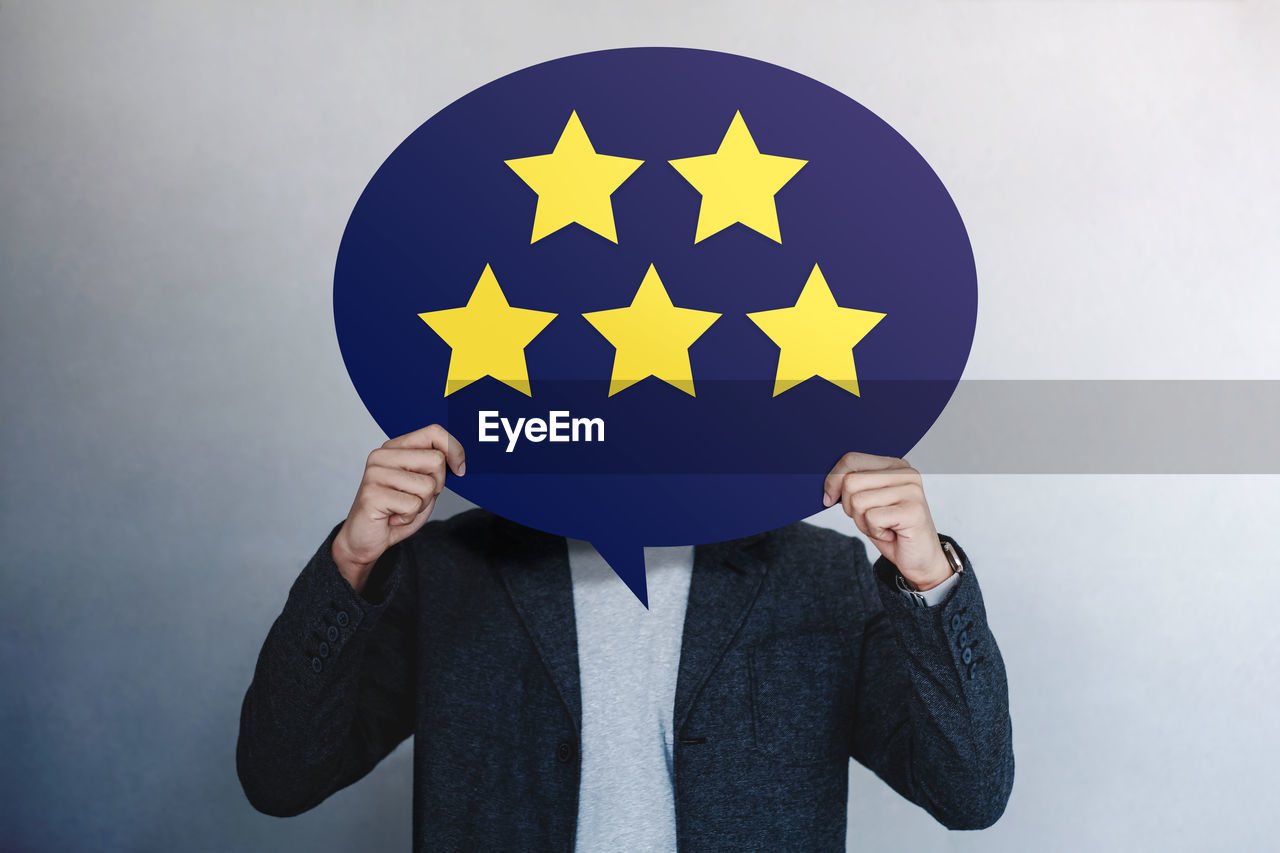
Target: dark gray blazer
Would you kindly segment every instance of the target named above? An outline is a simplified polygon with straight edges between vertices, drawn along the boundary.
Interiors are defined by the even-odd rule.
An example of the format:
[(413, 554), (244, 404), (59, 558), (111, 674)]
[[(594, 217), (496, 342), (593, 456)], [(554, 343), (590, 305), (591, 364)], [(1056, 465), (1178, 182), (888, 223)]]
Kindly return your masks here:
[[(363, 776), (409, 734), (415, 736), (414, 840), (419, 851), (478, 850), (573, 851), (578, 799), (580, 702), (574, 612), (565, 541), (477, 509), (427, 526), (380, 559), (364, 597), (356, 595), (335, 568), (328, 538), (294, 583), (283, 611), (268, 634), (243, 705), (236, 764), (248, 801), (265, 813), (284, 817), (306, 811)], [(845, 850), (848, 761), (852, 756), (949, 828), (986, 828), (1002, 814), (1012, 786), (1013, 764), (1005, 671), (969, 560), (947, 603), (920, 608), (892, 585), (896, 569), (882, 557), (872, 569), (861, 541), (799, 522), (766, 534), (696, 548), (675, 699), (674, 789), (680, 851)]]

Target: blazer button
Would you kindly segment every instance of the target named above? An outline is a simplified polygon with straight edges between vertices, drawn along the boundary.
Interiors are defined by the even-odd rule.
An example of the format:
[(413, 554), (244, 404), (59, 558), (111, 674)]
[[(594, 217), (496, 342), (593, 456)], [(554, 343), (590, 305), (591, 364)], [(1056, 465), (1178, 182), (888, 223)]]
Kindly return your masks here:
[(337, 627), (330, 625), (327, 630), (326, 635), (329, 642), (333, 643), (337, 641), (339, 637), (339, 632)]
[(962, 647), (969, 645), (969, 639), (968, 634), (966, 629), (965, 631), (961, 631), (958, 639), (959, 643)]
[(959, 630), (961, 623), (961, 616), (957, 613), (951, 617), (951, 626), (952, 630)]
[(328, 643), (322, 641), (319, 645), (318, 649), (318, 653), (319, 657), (323, 659), (328, 657), (329, 653), (329, 647)]
[(556, 756), (558, 761), (563, 764), (569, 763), (573, 757), (573, 745), (568, 741), (561, 741), (557, 747)]
[(349, 617), (346, 611), (339, 611), (336, 616), (336, 621), (339, 626), (345, 628), (349, 623)]
[(311, 666), (312, 670), (316, 673), (321, 673), (323, 665), (319, 657), (313, 657), (311, 660)]
[(968, 647), (965, 647), (962, 654), (962, 659), (965, 664), (971, 663), (973, 655), (972, 649)]

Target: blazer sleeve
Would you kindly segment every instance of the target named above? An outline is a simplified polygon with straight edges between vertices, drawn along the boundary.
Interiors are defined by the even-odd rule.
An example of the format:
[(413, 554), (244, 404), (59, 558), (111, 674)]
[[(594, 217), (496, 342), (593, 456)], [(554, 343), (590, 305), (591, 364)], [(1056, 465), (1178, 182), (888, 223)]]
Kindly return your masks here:
[(1006, 674), (1003, 660), (989, 626), (978, 581), (966, 554), (946, 536), (963, 561), (964, 571), (944, 603), (921, 607), (896, 589), (897, 568), (883, 556), (867, 571), (865, 552), (859, 554), (858, 589), (866, 616), (862, 631), (852, 737), (852, 757), (876, 773), (900, 794), (922, 807), (949, 829), (982, 829), (996, 822), (1005, 809), (1013, 785), (1014, 767)]
[(375, 565), (363, 595), (357, 594), (338, 571), (330, 548), (341, 523), (333, 529), (292, 586), (286, 604), (267, 635), (243, 703), (236, 755), (237, 771), (246, 796), (257, 810), (273, 816), (292, 816), (312, 808), (334, 792), (363, 777), (413, 731), (413, 686), (415, 574), (412, 551), (405, 542), (392, 546)]

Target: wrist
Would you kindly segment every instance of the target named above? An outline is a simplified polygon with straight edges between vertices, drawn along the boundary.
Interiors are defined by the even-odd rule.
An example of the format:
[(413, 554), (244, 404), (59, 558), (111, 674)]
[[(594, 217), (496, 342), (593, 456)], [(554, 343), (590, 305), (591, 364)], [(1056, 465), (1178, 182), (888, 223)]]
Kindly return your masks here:
[(906, 573), (902, 573), (905, 580), (915, 591), (922, 592), (927, 591), (943, 583), (957, 572), (940, 545), (930, 568), (924, 572), (912, 572), (909, 577)]
[(947, 580), (954, 574), (949, 565), (947, 565), (940, 574), (931, 574), (927, 580), (908, 581), (915, 587), (916, 591), (922, 592), (927, 591), (939, 585)]
[(346, 541), (344, 536), (345, 526), (334, 537), (331, 548), (331, 554), (339, 572), (357, 594), (362, 592), (376, 559), (372, 560), (362, 560), (357, 558)]

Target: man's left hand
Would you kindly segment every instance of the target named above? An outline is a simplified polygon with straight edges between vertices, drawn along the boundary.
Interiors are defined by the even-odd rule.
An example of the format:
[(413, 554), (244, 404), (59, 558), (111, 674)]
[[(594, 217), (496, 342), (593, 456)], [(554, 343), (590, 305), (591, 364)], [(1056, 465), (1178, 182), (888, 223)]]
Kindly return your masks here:
[(902, 459), (851, 452), (844, 455), (827, 476), (824, 485), (824, 505), (833, 506), (838, 500), (860, 531), (869, 538), (884, 557), (894, 564), (905, 579), (921, 591), (932, 588), (951, 576), (952, 570), (943, 552), (924, 494), (920, 473)]

